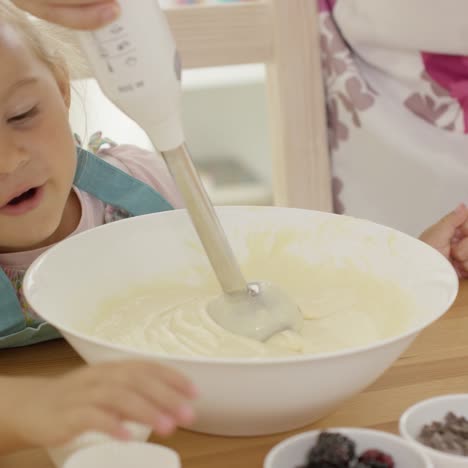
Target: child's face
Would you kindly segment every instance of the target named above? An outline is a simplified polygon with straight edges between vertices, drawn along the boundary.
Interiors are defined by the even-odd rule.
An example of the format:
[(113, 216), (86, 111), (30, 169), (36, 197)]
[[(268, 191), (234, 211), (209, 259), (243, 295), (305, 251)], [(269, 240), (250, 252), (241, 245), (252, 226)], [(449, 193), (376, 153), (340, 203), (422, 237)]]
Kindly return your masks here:
[(50, 68), (40, 60), (27, 46), (21, 35), (10, 26), (0, 22), (0, 246), (0, 251), (6, 252), (30, 249), (42, 245), (52, 238), (63, 222), (65, 207), (70, 201), (72, 183), (76, 166), (75, 145), (68, 122), (69, 84), (66, 79), (57, 80)]

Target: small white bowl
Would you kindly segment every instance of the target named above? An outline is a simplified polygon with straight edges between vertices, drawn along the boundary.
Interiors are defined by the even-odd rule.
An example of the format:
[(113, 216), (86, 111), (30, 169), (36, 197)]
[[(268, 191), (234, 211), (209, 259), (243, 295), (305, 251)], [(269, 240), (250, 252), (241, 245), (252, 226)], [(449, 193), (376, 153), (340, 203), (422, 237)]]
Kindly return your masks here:
[(400, 419), (399, 427), (400, 433), (404, 438), (412, 443), (431, 458), (435, 468), (468, 468), (468, 456), (464, 456), (448, 454), (431, 448), (418, 441), (417, 438), (423, 426), (434, 421), (443, 421), (447, 413), (451, 411), (458, 416), (462, 416), (468, 419), (468, 394), (451, 394), (437, 397), (425, 400), (416, 404), (405, 411)]
[(324, 431), (338, 433), (348, 437), (356, 443), (356, 450), (358, 454), (370, 449), (378, 449), (392, 456), (395, 462), (395, 468), (433, 468), (433, 465), (428, 456), (418, 450), (411, 444), (399, 437), (389, 433), (374, 430), (357, 428), (330, 428), (322, 430), (318, 430), (307, 432), (288, 438), (274, 447), (268, 454), (264, 463), (264, 468), (296, 468), (306, 463), (306, 458), (308, 453), (315, 444), (319, 434)]
[(90, 446), (76, 452), (68, 458), (63, 467), (64, 468), (130, 468), (134, 467), (143, 468), (152, 468), (156, 467), (167, 468), (181, 468), (180, 458), (176, 452), (166, 447), (150, 443), (136, 442), (122, 442), (114, 441), (106, 443)]

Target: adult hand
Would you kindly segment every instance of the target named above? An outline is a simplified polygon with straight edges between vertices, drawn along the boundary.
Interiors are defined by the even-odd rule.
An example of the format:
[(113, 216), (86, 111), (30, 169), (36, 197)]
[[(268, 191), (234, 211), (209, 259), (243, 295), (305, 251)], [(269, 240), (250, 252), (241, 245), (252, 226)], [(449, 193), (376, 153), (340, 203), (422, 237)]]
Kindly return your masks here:
[(115, 20), (120, 15), (120, 8), (117, 0), (61, 0), (57, 1), (51, 0), (11, 0), (16, 6), (30, 13), (35, 16), (56, 24), (75, 29), (90, 30), (97, 29)]

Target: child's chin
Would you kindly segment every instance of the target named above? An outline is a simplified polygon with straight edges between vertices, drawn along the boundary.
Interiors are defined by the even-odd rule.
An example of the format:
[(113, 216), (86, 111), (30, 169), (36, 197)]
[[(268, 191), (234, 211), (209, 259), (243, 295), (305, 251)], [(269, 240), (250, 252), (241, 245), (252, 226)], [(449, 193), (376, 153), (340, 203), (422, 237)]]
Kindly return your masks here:
[(48, 229), (44, 229), (44, 225), (41, 229), (35, 231), (32, 235), (28, 236), (20, 241), (16, 247), (16, 251), (21, 251), (34, 250), (40, 248), (49, 246), (54, 244), (59, 240), (55, 238), (55, 234), (57, 230), (57, 226), (52, 226)]

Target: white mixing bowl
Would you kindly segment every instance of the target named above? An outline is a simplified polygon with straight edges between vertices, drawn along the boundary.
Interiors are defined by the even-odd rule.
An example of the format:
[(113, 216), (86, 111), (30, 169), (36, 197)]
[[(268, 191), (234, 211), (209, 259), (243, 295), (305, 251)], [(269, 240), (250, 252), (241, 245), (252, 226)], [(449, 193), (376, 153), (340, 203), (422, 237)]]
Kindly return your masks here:
[(397, 336), (368, 346), (315, 355), (268, 359), (185, 357), (152, 354), (105, 342), (77, 331), (77, 325), (92, 319), (99, 304), (134, 285), (154, 281), (198, 265), (208, 266), (186, 212), (182, 210), (134, 218), (100, 227), (68, 239), (48, 251), (32, 265), (25, 278), (24, 289), (28, 301), (41, 316), (59, 329), (74, 348), (89, 363), (133, 357), (153, 358), (177, 368), (193, 380), (200, 390), (200, 397), (196, 405), (198, 419), (191, 429), (212, 434), (242, 436), (276, 433), (302, 427), (319, 419), (378, 378), (412, 342), (419, 332), (447, 311), (457, 295), (458, 279), (451, 265), (437, 252), (420, 241), (388, 228), (365, 221), (325, 213), (274, 207), (225, 207), (217, 210), (236, 254), (241, 261), (246, 256), (246, 241), (252, 233), (269, 233), (272, 238), (285, 229), (301, 233), (306, 241), (293, 243), (290, 248), (311, 264), (332, 263), (339, 265), (351, 261), (356, 267), (394, 281), (412, 293), (423, 313), (415, 314), (407, 330)]

